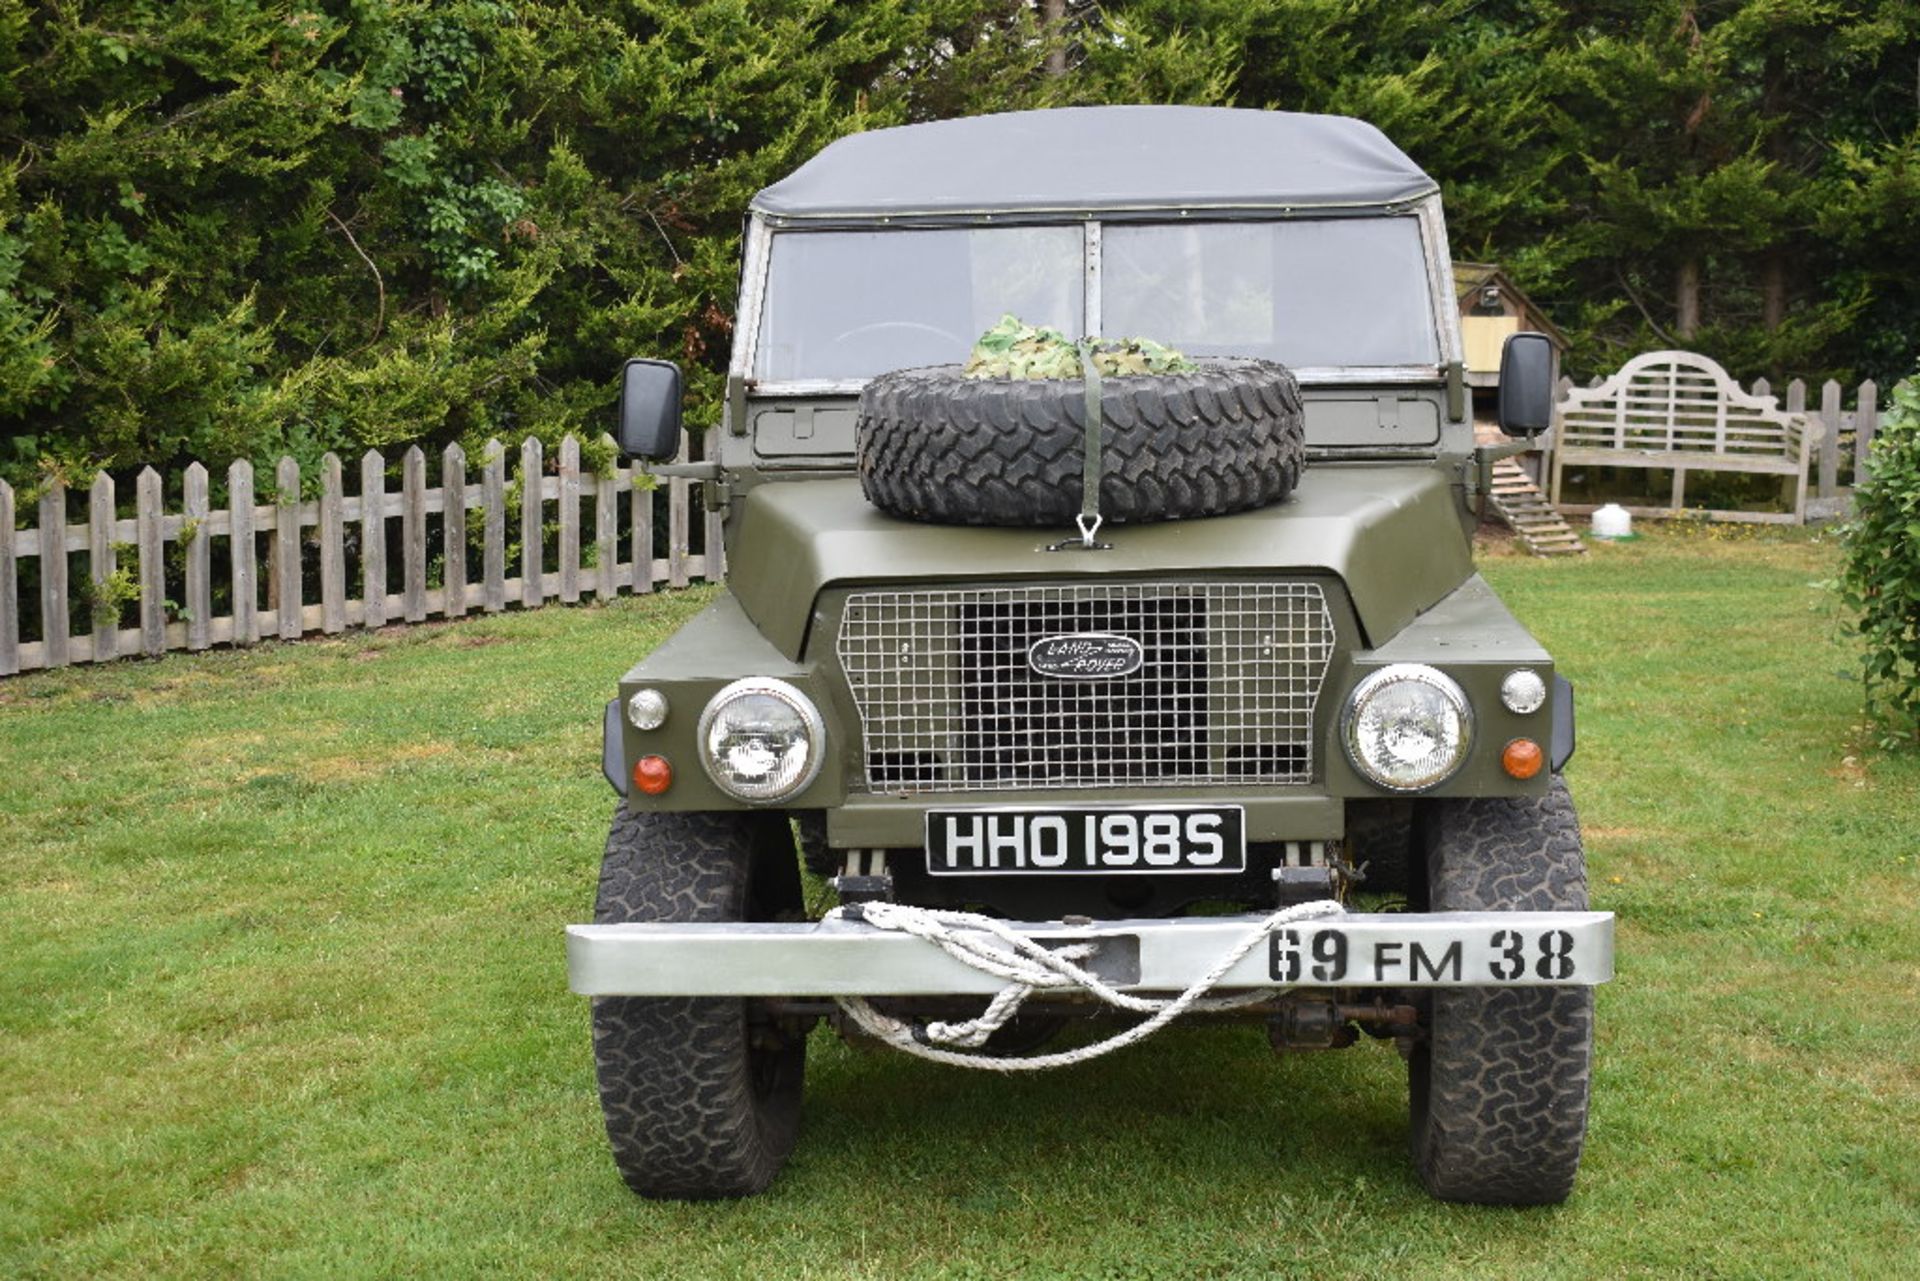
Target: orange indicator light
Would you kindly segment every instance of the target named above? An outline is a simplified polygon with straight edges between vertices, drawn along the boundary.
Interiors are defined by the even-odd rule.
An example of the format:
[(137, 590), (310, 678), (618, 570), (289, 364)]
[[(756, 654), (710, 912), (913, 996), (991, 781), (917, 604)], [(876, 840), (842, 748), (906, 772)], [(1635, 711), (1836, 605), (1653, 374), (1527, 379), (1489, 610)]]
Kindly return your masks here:
[(1539, 744), (1529, 738), (1517, 738), (1506, 745), (1501, 757), (1503, 768), (1513, 778), (1522, 780), (1531, 779), (1539, 773), (1544, 763), (1544, 754)]
[(672, 782), (672, 767), (665, 757), (657, 755), (648, 755), (641, 758), (634, 766), (633, 777), (635, 787), (643, 794), (657, 796), (668, 790)]

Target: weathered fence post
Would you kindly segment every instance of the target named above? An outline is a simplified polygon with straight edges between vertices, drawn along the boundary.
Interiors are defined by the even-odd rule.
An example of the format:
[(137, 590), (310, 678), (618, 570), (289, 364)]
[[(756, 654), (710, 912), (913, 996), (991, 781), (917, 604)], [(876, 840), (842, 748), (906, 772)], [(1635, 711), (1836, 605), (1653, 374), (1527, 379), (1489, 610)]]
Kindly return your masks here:
[(1837, 381), (1830, 379), (1822, 385), (1821, 416), (1825, 428), (1820, 445), (1819, 468), (1819, 494), (1825, 498), (1837, 494), (1837, 474), (1839, 439), (1841, 423), (1841, 390)]
[[(690, 580), (687, 563), (689, 548), (689, 481), (681, 476), (669, 479), (668, 546), (668, 580), (671, 587), (680, 588), (687, 586)], [(674, 461), (684, 463), (690, 459), (690, 436), (683, 430)]]
[(1854, 447), (1854, 465), (1852, 483), (1857, 486), (1866, 474), (1871, 444), (1877, 432), (1877, 381), (1869, 379), (1860, 384), (1857, 395), (1856, 424), (1856, 437)]
[(489, 439), (485, 445), (482, 486), (483, 528), (483, 607), (488, 614), (504, 611), (506, 600), (504, 570), (505, 556), (504, 528), (505, 520), (505, 463), (504, 446), (496, 439)]
[[(616, 595), (617, 525), (617, 487), (620, 471), (616, 465), (610, 476), (595, 476), (595, 521), (596, 597), (603, 605)], [(602, 435), (602, 443), (611, 450), (613, 442), (609, 435)]]
[(302, 634), (304, 589), (300, 537), (300, 470), (296, 460), (288, 456), (281, 459), (276, 468), (276, 487), (277, 491), (275, 543), (277, 634), (283, 640), (297, 640)]
[(403, 454), (402, 487), (403, 616), (407, 622), (420, 622), (426, 617), (426, 513), (424, 452), (415, 444)]
[(19, 618), (18, 599), (15, 494), (10, 484), (0, 479), (0, 675), (11, 675), (19, 672)]
[(322, 455), (322, 485), (319, 515), (322, 631), (328, 634), (337, 634), (344, 631), (346, 621), (345, 600), (344, 496), (341, 460), (332, 451)]
[(64, 486), (55, 483), (42, 496), (38, 505), (43, 651), (43, 666), (50, 668), (66, 666), (69, 660), (68, 562), (65, 545), (66, 505)]
[(259, 639), (256, 550), (254, 534), (254, 476), (251, 462), (236, 459), (229, 468), (229, 514), (233, 624), (233, 644), (250, 646)]
[(543, 539), (543, 452), (540, 440), (529, 436), (523, 443), (520, 462), (522, 559), (521, 601), (524, 608), (538, 608), (544, 600)]
[(187, 647), (194, 651), (207, 649), (211, 642), (211, 614), (212, 608), (210, 554), (211, 529), (208, 474), (204, 466), (196, 461), (187, 468), (183, 483), (183, 527), (181, 537), (185, 545), (185, 581), (187, 621)]
[(637, 460), (623, 472), (631, 492), (631, 589), (637, 593), (653, 592), (655, 582), (653, 548), (655, 503), (653, 486), (640, 484), (642, 468)]
[(386, 621), (386, 580), (385, 464), (381, 454), (370, 449), (361, 458), (361, 493), (360, 493), (363, 626), (369, 629), (383, 627)]
[(448, 618), (460, 618), (467, 612), (466, 457), (459, 444), (448, 444), (443, 454), (442, 467), (443, 596), (442, 615)]
[(105, 661), (117, 655), (119, 605), (110, 594), (117, 567), (117, 556), (113, 541), (116, 501), (115, 484), (104, 470), (96, 476), (89, 493), (89, 555), (92, 590), (89, 607), (92, 656), (95, 661)]
[(138, 475), (136, 483), (136, 536), (138, 553), (141, 650), (149, 657), (159, 657), (166, 649), (165, 592), (165, 568), (162, 523), (162, 478), (152, 467), (144, 467)]
[(559, 453), (557, 494), (559, 510), (559, 598), (566, 603), (577, 603), (579, 598), (580, 520), (580, 465), (579, 442), (572, 434), (563, 437)]

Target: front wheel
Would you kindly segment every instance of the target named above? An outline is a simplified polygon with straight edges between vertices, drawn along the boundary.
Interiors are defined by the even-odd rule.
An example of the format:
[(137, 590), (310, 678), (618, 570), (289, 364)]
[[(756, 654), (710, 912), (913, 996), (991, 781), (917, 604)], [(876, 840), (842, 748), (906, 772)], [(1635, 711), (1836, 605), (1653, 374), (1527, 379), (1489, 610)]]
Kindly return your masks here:
[[(617, 1168), (633, 1191), (655, 1198), (707, 1199), (754, 1194), (769, 1185), (789, 1155), (797, 1133), (806, 1048), (805, 1031), (763, 1017), (755, 1003), (735, 998), (600, 997), (592, 1002), (593, 1048), (604, 1122)], [(596, 923), (765, 921), (800, 911), (800, 890), (794, 844), (784, 816), (766, 813), (633, 813), (622, 804), (614, 817), (604, 856), (595, 913)]]
[[(1592, 988), (1439, 988), (1432, 994), (1427, 1040), (1415, 1046), (1409, 1060), (1412, 1155), (1418, 1174), (1432, 1196), (1448, 1201), (1510, 1205), (1559, 1203), (1572, 1191), (1585, 1136), (1591, 1071), (1593, 1000)], [(1580, 911), (1588, 906), (1584, 859), (1575, 811), (1563, 781), (1556, 776), (1546, 796), (1424, 801), (1416, 823), (1425, 855), (1429, 906), (1434, 911)]]

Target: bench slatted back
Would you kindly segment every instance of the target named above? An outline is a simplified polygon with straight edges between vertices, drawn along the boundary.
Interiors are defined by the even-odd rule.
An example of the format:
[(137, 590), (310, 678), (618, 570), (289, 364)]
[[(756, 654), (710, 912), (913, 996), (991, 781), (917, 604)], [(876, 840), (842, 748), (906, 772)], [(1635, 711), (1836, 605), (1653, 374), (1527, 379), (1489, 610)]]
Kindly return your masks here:
[(1745, 393), (1719, 364), (1700, 354), (1678, 351), (1656, 351), (1635, 357), (1597, 387), (1571, 390), (1560, 407), (1558, 442), (1561, 447), (1735, 455), (1793, 456), (1800, 451), (1805, 428), (1802, 417), (1781, 411), (1776, 398)]

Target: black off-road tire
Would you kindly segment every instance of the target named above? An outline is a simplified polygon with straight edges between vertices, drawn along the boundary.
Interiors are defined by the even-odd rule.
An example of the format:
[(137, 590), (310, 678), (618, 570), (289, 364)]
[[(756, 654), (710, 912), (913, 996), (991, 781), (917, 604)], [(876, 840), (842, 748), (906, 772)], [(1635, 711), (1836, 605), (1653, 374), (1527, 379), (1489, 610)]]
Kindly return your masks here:
[[(947, 524), (1070, 527), (1082, 507), (1085, 389), (1081, 380), (969, 379), (957, 364), (899, 371), (870, 380), (860, 398), (857, 460), (865, 495), (880, 510), (909, 519)], [(1267, 361), (1223, 358), (1191, 373), (1107, 378), (1102, 381), (1103, 455), (1100, 510), (1105, 521), (1123, 523), (1218, 515), (1270, 505), (1287, 497), (1299, 481), (1304, 462), (1303, 414), (1297, 383), (1286, 367)]]
[[(705, 1199), (750, 1195), (764, 1189), (783, 1166), (797, 1135), (806, 1050), (804, 1029), (783, 1028), (761, 1017), (752, 1002), (732, 998), (600, 997), (592, 1002), (593, 1047), (603, 1115), (616, 1166), (633, 1191), (654, 1198)], [(767, 921), (799, 912), (800, 890), (794, 846), (784, 816), (770, 813), (632, 813), (622, 804), (614, 815), (602, 867), (595, 912), (596, 923)]]
[[(1554, 1204), (1572, 1191), (1586, 1131), (1592, 1054), (1593, 996), (1591, 987), (1437, 988), (1432, 995), (1427, 1039), (1410, 1055), (1411, 1149), (1417, 1172), (1430, 1193), (1441, 1200), (1500, 1205)], [(1547, 796), (1424, 801), (1415, 819), (1427, 859), (1427, 895), (1432, 910), (1579, 911), (1588, 905), (1584, 858), (1574, 806), (1562, 780), (1556, 777)]]

